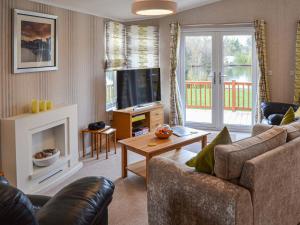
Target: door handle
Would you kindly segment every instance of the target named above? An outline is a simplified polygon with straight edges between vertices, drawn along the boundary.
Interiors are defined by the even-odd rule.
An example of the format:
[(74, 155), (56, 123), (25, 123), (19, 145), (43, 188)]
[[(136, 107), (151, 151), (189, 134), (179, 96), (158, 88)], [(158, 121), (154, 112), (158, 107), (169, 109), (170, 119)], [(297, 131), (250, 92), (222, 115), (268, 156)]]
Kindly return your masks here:
[(216, 72), (213, 72), (213, 75), (208, 75), (208, 77), (213, 77), (213, 84), (216, 84)]
[(222, 77), (227, 77), (227, 75), (223, 75), (221, 74), (223, 73), (219, 72), (219, 84), (223, 83), (222, 82)]
[(213, 83), (216, 84), (217, 77), (217, 73), (215, 72), (214, 71), (213, 79)]

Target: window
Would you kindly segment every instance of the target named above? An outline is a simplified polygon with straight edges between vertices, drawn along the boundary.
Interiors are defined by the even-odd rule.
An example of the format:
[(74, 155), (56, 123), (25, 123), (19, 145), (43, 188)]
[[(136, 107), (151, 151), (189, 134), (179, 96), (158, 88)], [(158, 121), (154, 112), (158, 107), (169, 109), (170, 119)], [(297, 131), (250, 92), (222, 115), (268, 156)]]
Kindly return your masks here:
[(105, 67), (106, 71), (106, 109), (107, 111), (115, 108), (117, 99), (116, 94), (116, 71), (124, 69), (156, 68), (159, 67), (159, 36), (158, 34), (159, 30), (157, 26), (152, 26), (130, 25), (126, 26), (120, 23), (112, 21), (108, 21), (105, 25), (105, 31), (106, 45), (105, 49), (106, 57)]
[(106, 71), (106, 109), (107, 111), (112, 109), (116, 108), (117, 95), (116, 94), (116, 71)]

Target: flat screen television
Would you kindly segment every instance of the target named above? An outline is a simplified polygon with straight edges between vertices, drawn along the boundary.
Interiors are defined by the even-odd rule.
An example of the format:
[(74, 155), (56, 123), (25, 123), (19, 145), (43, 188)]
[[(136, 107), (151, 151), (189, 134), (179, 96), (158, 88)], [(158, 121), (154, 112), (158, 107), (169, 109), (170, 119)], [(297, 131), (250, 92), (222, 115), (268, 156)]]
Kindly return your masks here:
[(143, 69), (127, 70), (123, 70), (117, 71), (117, 108), (121, 109), (129, 107), (137, 106), (159, 101), (161, 101), (161, 95), (160, 72), (160, 68), (152, 68), (150, 69)]

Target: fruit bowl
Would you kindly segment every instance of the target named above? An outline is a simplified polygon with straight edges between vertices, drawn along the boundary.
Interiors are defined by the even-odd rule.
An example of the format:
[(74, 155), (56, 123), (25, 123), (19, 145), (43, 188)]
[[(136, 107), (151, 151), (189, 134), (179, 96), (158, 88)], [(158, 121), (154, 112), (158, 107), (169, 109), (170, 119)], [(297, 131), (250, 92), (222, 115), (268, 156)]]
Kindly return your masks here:
[(33, 157), (32, 159), (35, 166), (42, 167), (46, 167), (51, 165), (57, 161), (60, 155), (60, 151), (57, 149), (48, 149), (41, 152), (36, 153)]
[(155, 134), (157, 138), (162, 139), (166, 139), (170, 137), (173, 133), (173, 131), (171, 129), (169, 125), (160, 125), (160, 126), (156, 128)]

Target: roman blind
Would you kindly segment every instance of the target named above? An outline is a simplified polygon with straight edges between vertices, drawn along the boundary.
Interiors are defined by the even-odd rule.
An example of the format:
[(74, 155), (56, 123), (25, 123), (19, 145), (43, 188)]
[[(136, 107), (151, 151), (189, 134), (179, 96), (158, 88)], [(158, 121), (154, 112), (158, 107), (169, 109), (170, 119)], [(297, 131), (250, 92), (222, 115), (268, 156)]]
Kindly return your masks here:
[(105, 23), (105, 34), (106, 42), (105, 40), (106, 46), (106, 59), (105, 66), (106, 70), (113, 70), (125, 68), (126, 64), (125, 47), (125, 25), (122, 24), (114, 21), (109, 21)]
[(158, 27), (154, 26), (130, 25), (126, 26), (126, 43), (127, 65), (128, 68), (152, 68), (159, 67), (159, 32)]

